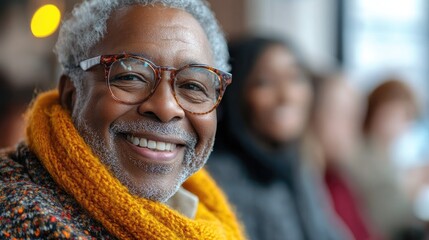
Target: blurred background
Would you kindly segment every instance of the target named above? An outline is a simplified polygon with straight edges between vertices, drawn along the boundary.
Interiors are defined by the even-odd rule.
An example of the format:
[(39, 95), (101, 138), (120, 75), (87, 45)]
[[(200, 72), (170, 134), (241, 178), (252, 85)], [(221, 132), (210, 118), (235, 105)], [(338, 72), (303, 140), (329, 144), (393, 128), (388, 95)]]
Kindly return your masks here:
[[(422, 106), (426, 106), (429, 100), (427, 94), (429, 87), (427, 78), (429, 71), (429, 2), (422, 0), (279, 0), (233, 0), (209, 0), (229, 39), (233, 39), (244, 34), (255, 33), (269, 34), (274, 33), (286, 36), (293, 41), (301, 51), (312, 68), (317, 71), (339, 66), (345, 69), (360, 88), (369, 91), (387, 76), (395, 75), (410, 83)], [(52, 81), (58, 77), (60, 71), (56, 66), (52, 48), (57, 38), (56, 15), (47, 15), (54, 31), (37, 37), (31, 32), (31, 22), (36, 11), (45, 4), (52, 4), (58, 7), (62, 20), (79, 0), (1, 0), (0, 5), (1, 16), (0, 41), (1, 54), (0, 65), (14, 76), (15, 84), (24, 84), (29, 81)]]
[[(341, 67), (351, 76), (350, 81), (356, 82), (356, 86), (368, 92), (388, 76), (394, 75), (405, 80), (411, 85), (423, 109), (427, 106), (429, 99), (427, 93), (429, 86), (427, 78), (429, 71), (429, 2), (422, 0), (296, 0), (237, 0), (233, 1), (223, 0), (209, 0), (229, 39), (233, 39), (244, 34), (255, 33), (269, 34), (274, 33), (286, 36), (294, 42), (304, 55), (306, 60), (314, 70), (321, 71), (335, 67)], [(52, 49), (57, 37), (55, 14), (46, 15), (53, 31), (46, 34), (38, 35), (31, 30), (31, 22), (36, 11), (46, 4), (56, 5), (63, 19), (79, 0), (1, 0), (0, 5), (1, 16), (0, 27), (0, 48), (2, 55), (0, 62), (2, 68), (14, 77), (14, 84), (23, 85), (35, 82), (41, 86), (52, 86), (60, 73)], [(43, 24), (43, 18), (39, 24)]]
[[(404, 111), (384, 107), (380, 114), (373, 113), (375, 125), (381, 121), (379, 133), (388, 137), (386, 150), (389, 164), (395, 169), (394, 178), (399, 180), (399, 184), (412, 204), (413, 214), (420, 220), (429, 221), (429, 126), (428, 122), (429, 86), (429, 1), (423, 0), (236, 0), (209, 0), (212, 7), (229, 40), (233, 40), (249, 34), (281, 36), (290, 40), (301, 52), (306, 64), (315, 75), (326, 76), (334, 72), (342, 72), (342, 79), (354, 87), (360, 94), (364, 110), (362, 116), (369, 108), (369, 102), (379, 86), (387, 81), (399, 82), (405, 85), (405, 92), (411, 93)], [(33, 96), (43, 90), (55, 87), (61, 73), (52, 49), (57, 38), (60, 21), (69, 14), (73, 6), (82, 1), (76, 0), (0, 0), (0, 127), (0, 146), (10, 146), (22, 139), (23, 123), (23, 112)], [(396, 96), (402, 96), (395, 89), (386, 87), (384, 91)]]
[(427, 93), (429, 85), (427, 79), (429, 68), (428, 62), (429, 54), (429, 2), (422, 0), (295, 0), (269, 0), (265, 1), (247, 0), (225, 1), (210, 1), (230, 39), (248, 32), (267, 33), (280, 33), (292, 40), (304, 54), (307, 60), (315, 70), (321, 70), (334, 66), (340, 66), (350, 73), (359, 86), (368, 91), (379, 83), (385, 76), (394, 74), (402, 77), (411, 84), (422, 103), (427, 104), (428, 98)]

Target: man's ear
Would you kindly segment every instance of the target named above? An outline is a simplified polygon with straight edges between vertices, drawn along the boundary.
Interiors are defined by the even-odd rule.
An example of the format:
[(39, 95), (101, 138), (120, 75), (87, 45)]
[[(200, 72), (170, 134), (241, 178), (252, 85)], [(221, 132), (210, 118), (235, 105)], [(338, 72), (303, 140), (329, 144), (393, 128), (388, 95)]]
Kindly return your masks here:
[(71, 112), (72, 112), (75, 105), (76, 97), (76, 89), (74, 85), (69, 76), (65, 75), (62, 75), (60, 79), (58, 87), (61, 105), (66, 109), (67, 109)]

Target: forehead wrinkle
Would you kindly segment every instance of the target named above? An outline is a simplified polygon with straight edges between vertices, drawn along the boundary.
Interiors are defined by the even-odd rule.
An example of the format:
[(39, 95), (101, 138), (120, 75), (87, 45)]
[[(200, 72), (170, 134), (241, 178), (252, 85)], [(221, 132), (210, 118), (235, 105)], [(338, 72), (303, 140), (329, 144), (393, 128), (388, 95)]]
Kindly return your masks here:
[[(206, 64), (208, 65), (213, 64), (213, 59), (211, 55), (207, 62), (205, 59), (200, 59), (192, 57), (195, 54), (189, 54), (191, 48), (193, 53), (204, 52), (210, 48), (204, 42), (201, 38), (190, 32), (184, 31), (176, 31), (171, 34), (170, 30), (166, 30), (162, 35), (155, 38), (135, 39), (135, 41), (129, 42), (131, 46), (132, 45), (136, 46), (144, 44), (145, 46), (145, 51), (141, 53), (150, 60), (156, 64), (161, 65), (164, 63), (159, 62), (161, 55), (156, 54), (159, 48), (162, 48), (173, 56), (176, 56), (176, 58), (181, 60), (180, 66), (174, 66), (176, 67), (180, 67), (187, 64)], [(176, 45), (174, 52), (173, 53), (169, 46), (171, 44)], [(205, 55), (206, 53), (202, 54), (196, 54), (199, 55)], [(195, 41), (196, 38), (199, 41)]]
[[(205, 42), (201, 38), (202, 35), (205, 39), (206, 37), (205, 33), (201, 30), (201, 36), (200, 36), (195, 34), (195, 31), (192, 30), (194, 29), (177, 23), (172, 25), (168, 24), (163, 24), (157, 27), (156, 31), (160, 34), (160, 39), (156, 39), (155, 42), (162, 41), (176, 41), (181, 42), (186, 44), (195, 45), (196, 42), (201, 45), (203, 46)], [(148, 35), (152, 36), (151, 31), (150, 32), (149, 30)]]
[[(153, 32), (161, 33), (164, 40), (165, 39), (172, 39), (169, 33), (174, 33), (175, 35), (179, 35), (178, 38), (183, 37), (187, 38), (192, 37), (200, 42), (203, 40), (196, 37), (198, 36), (193, 36), (196, 29), (201, 32), (204, 37), (208, 40), (205, 32), (201, 25), (197, 21), (193, 16), (188, 13), (178, 9), (164, 8), (159, 6), (151, 7), (146, 6), (142, 8), (156, 9), (164, 11), (177, 11), (185, 15), (173, 15), (173, 13), (166, 13), (163, 18), (158, 21), (147, 26), (143, 26), (148, 32), (147, 36), (157, 36)], [(124, 7), (113, 12), (111, 17), (107, 20), (107, 29), (112, 28), (119, 29), (124, 34), (132, 34), (134, 29), (135, 28), (122, 27), (124, 26), (131, 25), (134, 23), (132, 18), (128, 17), (130, 11), (134, 11), (132, 7)], [(137, 8), (141, 8), (141, 6), (137, 6)], [(183, 40), (181, 39), (174, 39), (177, 40)]]
[[(176, 10), (168, 9), (164, 11), (169, 11), (156, 21), (153, 19), (158, 19), (158, 17), (150, 18), (151, 12), (147, 12), (144, 14), (138, 14), (130, 8), (124, 8), (114, 12), (107, 23), (107, 33), (94, 50), (92, 55), (111, 54), (126, 52), (140, 53), (146, 56), (157, 65), (169, 65), (179, 67), (186, 65), (183, 63), (198, 63), (210, 65), (214, 64), (213, 53), (209, 44), (207, 35), (200, 25), (191, 15), (187, 16), (187, 12), (177, 15)], [(136, 18), (128, 17), (130, 16), (136, 16)], [(168, 13), (175, 10), (175, 13)], [(160, 8), (154, 8), (156, 11)], [(144, 31), (144, 35), (138, 35), (143, 33)]]

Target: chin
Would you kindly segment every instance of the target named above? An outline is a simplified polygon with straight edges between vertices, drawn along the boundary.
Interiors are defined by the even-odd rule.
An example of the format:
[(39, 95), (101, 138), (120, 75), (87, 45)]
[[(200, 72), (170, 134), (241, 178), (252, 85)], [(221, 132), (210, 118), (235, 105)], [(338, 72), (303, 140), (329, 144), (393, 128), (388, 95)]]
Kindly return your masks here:
[(293, 141), (297, 139), (301, 136), (301, 131), (300, 131), (296, 129), (285, 129), (281, 131), (277, 131), (272, 135), (272, 139), (277, 142), (281, 144), (287, 143)]
[(157, 181), (152, 179), (138, 184), (132, 184), (126, 183), (124, 184), (129, 190), (131, 194), (140, 197), (148, 199), (153, 201), (160, 202), (165, 202), (175, 194), (180, 187), (182, 183), (176, 182), (178, 183), (172, 183), (169, 181)]
[(111, 168), (115, 177), (127, 188), (130, 194), (140, 197), (159, 202), (164, 202), (168, 200), (171, 196), (175, 194), (183, 182), (184, 180), (183, 171), (175, 168), (167, 172), (162, 172), (166, 169), (161, 169), (161, 171), (155, 171), (157, 170), (152, 168), (148, 169), (142, 169), (134, 168), (133, 171), (126, 171), (130, 169), (123, 168), (122, 166), (114, 168), (116, 167)]

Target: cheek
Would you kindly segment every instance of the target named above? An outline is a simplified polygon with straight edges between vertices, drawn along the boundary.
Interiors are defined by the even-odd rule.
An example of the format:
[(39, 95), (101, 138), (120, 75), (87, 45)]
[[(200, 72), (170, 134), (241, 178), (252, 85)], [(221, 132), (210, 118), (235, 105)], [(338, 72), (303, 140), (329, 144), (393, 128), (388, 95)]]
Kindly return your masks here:
[(274, 92), (267, 89), (255, 89), (253, 90), (249, 90), (246, 100), (247, 109), (250, 113), (250, 118), (257, 119), (264, 118), (265, 113), (276, 105), (275, 97), (273, 93)]
[(110, 95), (109, 90), (101, 83), (93, 86), (88, 86), (84, 91), (81, 97), (86, 101), (82, 105), (80, 110), (78, 109), (79, 114), (78, 118), (85, 119), (85, 123), (92, 129), (103, 136), (108, 137), (110, 124), (116, 119), (124, 113), (128, 107), (126, 105), (118, 104)]
[(310, 87), (309, 84), (305, 83), (296, 83), (290, 87), (290, 94), (293, 94), (293, 99), (295, 99), (295, 103), (296, 102), (302, 106), (305, 111), (309, 110), (312, 99), (312, 92)]
[(217, 124), (216, 111), (214, 111), (210, 113), (205, 115), (195, 115), (187, 113), (186, 117), (190, 120), (191, 125), (198, 137), (197, 150), (200, 151), (208, 145), (213, 140), (216, 132)]

